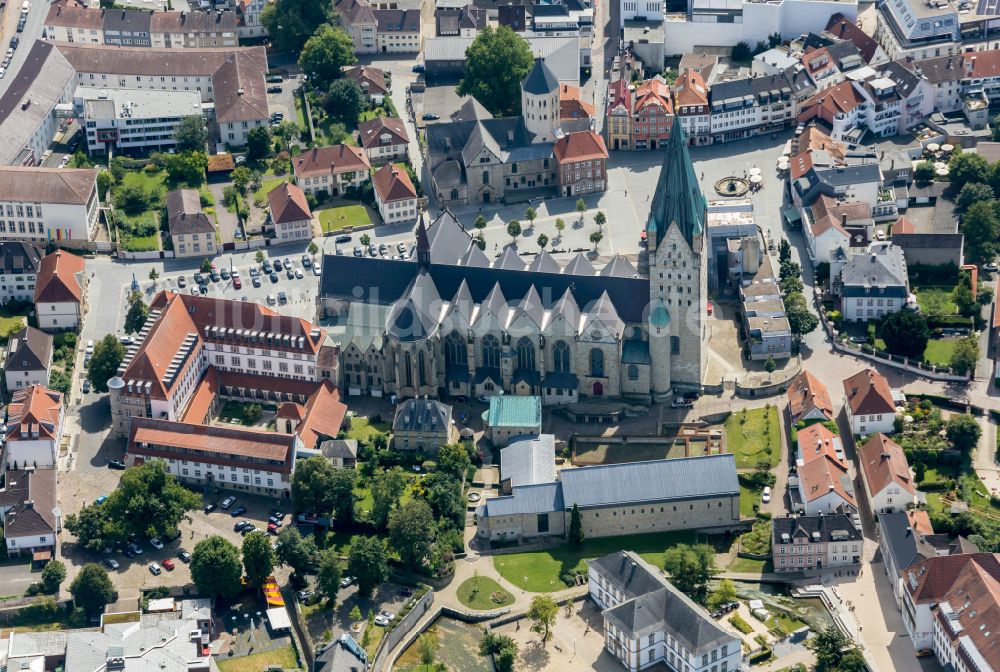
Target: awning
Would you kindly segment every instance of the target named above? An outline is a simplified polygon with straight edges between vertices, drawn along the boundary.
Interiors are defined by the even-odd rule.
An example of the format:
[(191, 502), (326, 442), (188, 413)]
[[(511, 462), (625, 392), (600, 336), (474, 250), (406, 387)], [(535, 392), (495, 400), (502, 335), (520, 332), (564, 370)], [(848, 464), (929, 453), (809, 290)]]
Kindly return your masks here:
[(51, 560), (52, 556), (52, 550), (40, 550), (34, 552), (32, 558), (33, 562), (40, 562), (47, 561)]
[(291, 622), (287, 610), (284, 608), (273, 608), (267, 610), (266, 613), (267, 619), (272, 629), (276, 631), (291, 629)]
[(801, 216), (799, 211), (795, 206), (790, 206), (782, 210), (782, 214), (786, 220), (790, 223), (801, 220)]

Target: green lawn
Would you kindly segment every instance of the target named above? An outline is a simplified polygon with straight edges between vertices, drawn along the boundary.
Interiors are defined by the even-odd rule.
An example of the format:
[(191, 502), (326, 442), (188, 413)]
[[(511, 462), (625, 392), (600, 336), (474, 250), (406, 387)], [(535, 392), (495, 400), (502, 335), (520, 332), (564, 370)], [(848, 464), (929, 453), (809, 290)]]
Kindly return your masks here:
[(958, 338), (948, 338), (946, 339), (933, 339), (928, 341), (927, 346), (924, 352), (924, 359), (931, 364), (949, 366), (957, 344), (962, 340)]
[(162, 197), (167, 188), (166, 184), (167, 172), (162, 170), (154, 173), (149, 173), (144, 170), (128, 171), (122, 181), (122, 186), (139, 186), (148, 192), (154, 190), (159, 190)]
[(761, 496), (760, 492), (754, 491), (741, 484), (740, 489), (740, 512), (742, 517), (747, 518), (753, 518), (756, 514), (753, 508), (754, 504), (760, 503)]
[(137, 252), (142, 252), (155, 251), (159, 250), (159, 234), (153, 234), (148, 236), (140, 236), (136, 237), (128, 236), (123, 236), (123, 247), (126, 251)]
[[(251, 403), (240, 402), (229, 400), (224, 403), (218, 414), (219, 421), (230, 424), (237, 424), (245, 426), (252, 426), (253, 423), (246, 422), (244, 415), (245, 410)], [(231, 422), (235, 419), (235, 423)]]
[(768, 618), (765, 624), (770, 630), (776, 628), (786, 635), (790, 634), (807, 624), (794, 617), (780, 612)]
[(235, 658), (217, 660), (220, 672), (260, 672), (271, 667), (279, 667), (283, 669), (299, 669), (299, 664), (297, 656), (292, 646), (287, 646), (282, 648)]
[[(355, 506), (358, 511), (370, 512), (374, 505), (373, 496), (370, 487), (363, 487), (359, 486), (354, 489), (356, 502)], [(400, 498), (400, 504), (405, 504), (411, 499), (413, 492), (413, 483), (408, 483)]]
[(737, 556), (729, 566), (727, 571), (742, 573), (767, 573), (773, 571), (773, 567), (770, 560), (756, 560)]
[[(5, 307), (0, 307), (0, 338), (5, 339), (22, 328), (26, 323), (26, 318), (28, 311), (32, 309), (31, 304), (18, 304), (22, 308), (14, 313)], [(13, 303), (9, 305), (17, 305)]]
[(778, 464), (780, 457), (780, 430), (777, 407), (770, 406), (766, 408), (749, 409), (745, 411), (732, 414), (725, 422), (726, 439), (728, 451), (734, 454), (737, 468), (754, 468), (759, 460), (768, 460), (773, 468)]
[[(370, 660), (374, 655), (385, 633), (385, 628), (374, 624), (370, 625), (366, 625), (366, 627), (370, 633), (368, 644), (365, 649)], [(224, 669), (220, 672), (226, 672)]]
[(366, 209), (360, 205), (346, 205), (320, 210), (318, 214), (320, 223), (324, 233), (339, 230), (348, 227), (356, 227), (371, 225), (371, 219)]
[[(462, 604), (474, 610), (487, 611), (499, 608), (503, 606), (508, 606), (513, 603), (513, 596), (501, 587), (497, 582), (490, 578), (481, 576), (469, 578), (458, 587), (457, 596)], [(496, 593), (498, 600), (494, 601), (492, 597)]]
[(369, 419), (364, 417), (354, 416), (351, 420), (351, 425), (346, 438), (362, 441), (378, 433), (388, 433), (391, 428), (390, 423), (386, 422), (371, 423)]
[(262, 198), (266, 201), (268, 193), (283, 182), (291, 182), (291, 176), (281, 177), (276, 177), (271, 174), (266, 176), (261, 182), (261, 186), (255, 191), (254, 190), (252, 198), (255, 202), (258, 198)]
[(494, 565), (501, 575), (513, 585), (534, 592), (549, 592), (565, 589), (565, 585), (560, 579), (560, 575), (574, 571), (586, 571), (584, 560), (598, 557), (621, 550), (633, 550), (654, 565), (662, 568), (665, 550), (677, 544), (696, 542), (693, 531), (684, 531), (666, 532), (588, 539), (577, 549), (567, 544), (554, 549), (493, 556)]
[(957, 313), (957, 307), (952, 300), (952, 293), (953, 287), (945, 286), (943, 287), (929, 287), (911, 290), (916, 294), (918, 304), (922, 313), (926, 315), (953, 315)]

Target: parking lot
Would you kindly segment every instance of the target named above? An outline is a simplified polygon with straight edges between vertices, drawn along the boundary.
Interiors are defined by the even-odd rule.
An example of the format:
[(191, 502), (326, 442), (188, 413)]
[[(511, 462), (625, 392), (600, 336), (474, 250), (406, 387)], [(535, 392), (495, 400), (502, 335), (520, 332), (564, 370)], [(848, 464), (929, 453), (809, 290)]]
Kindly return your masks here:
[[(399, 615), (408, 602), (413, 599), (411, 589), (395, 583), (385, 583), (379, 587), (370, 599), (360, 599), (357, 592), (357, 586), (352, 584), (339, 590), (334, 608), (328, 609), (324, 602), (317, 602), (303, 608), (309, 635), (318, 646), (327, 641), (334, 641), (343, 633), (349, 633), (359, 640), (364, 627), (352, 629), (351, 611), (357, 606), (365, 619), (370, 612), (375, 614), (376, 618), (373, 635), (381, 636), (381, 632), (385, 629), (380, 623), (386, 622), (379, 616), (388, 617)], [(310, 591), (315, 577), (310, 577)]]
[[(192, 553), (198, 541), (213, 535), (222, 536), (239, 547), (244, 536), (233, 528), (237, 523), (248, 521), (259, 530), (266, 531), (271, 511), (278, 506), (285, 513), (283, 525), (289, 524), (291, 504), (289, 500), (281, 500), (225, 490), (205, 494), (203, 504), (216, 504), (216, 510), (206, 514), (203, 509), (192, 511), (179, 525), (180, 536), (173, 540), (162, 539), (163, 549), (157, 549), (146, 539), (138, 539), (136, 543), (143, 553), (130, 559), (122, 551), (106, 554), (83, 550), (68, 532), (64, 532), (62, 554), (67, 567), (67, 584), (85, 563), (102, 562), (111, 574), (122, 598), (156, 586), (183, 586), (191, 583), (189, 565), (180, 559), (181, 552)], [(236, 499), (227, 511), (220, 506), (227, 496), (232, 496)], [(159, 575), (154, 575), (149, 568), (154, 561), (163, 569)], [(175, 568), (171, 570), (164, 565), (164, 561), (171, 561)], [(118, 563), (117, 569), (109, 567), (108, 559)], [(231, 513), (245, 506), (245, 510), (234, 517)]]

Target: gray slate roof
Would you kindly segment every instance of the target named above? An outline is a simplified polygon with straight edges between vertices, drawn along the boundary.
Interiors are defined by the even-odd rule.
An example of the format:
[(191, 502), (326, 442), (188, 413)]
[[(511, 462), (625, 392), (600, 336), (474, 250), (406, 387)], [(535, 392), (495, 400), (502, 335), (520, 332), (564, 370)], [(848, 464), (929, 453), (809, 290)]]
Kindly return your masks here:
[(910, 526), (910, 522), (905, 512), (896, 512), (894, 513), (881, 513), (877, 514), (881, 535), (887, 549), (892, 558), (893, 565), (900, 571), (920, 561), (925, 559), (918, 547), (916, 536)]
[(528, 514), (563, 511), (565, 507), (560, 482), (514, 487), (510, 496), (487, 499), (483, 506), (484, 515), (489, 516)]
[(352, 460), (356, 459), (358, 442), (353, 439), (328, 439), (323, 441), (319, 445), (319, 449), (323, 456), (333, 459)]
[(846, 514), (837, 514), (775, 518), (771, 521), (775, 540), (780, 542), (782, 534), (789, 534), (789, 539), (793, 541), (798, 538), (812, 538), (813, 532), (818, 532), (823, 543), (834, 541), (840, 542), (849, 541), (859, 541), (863, 538)]
[(536, 436), (526, 436), (513, 441), (505, 448), (501, 449), (501, 480), (510, 479), (512, 487), (554, 482), (555, 478), (555, 442), (553, 434), (543, 434)]
[(902, 248), (893, 244), (874, 245), (868, 254), (858, 254), (850, 257), (842, 272), (842, 283), (845, 288), (849, 286), (862, 287), (906, 287), (908, 279), (907, 269)]
[(0, 246), (0, 274), (37, 274), (43, 255), (42, 249), (32, 243), (14, 242), (2, 242)]
[(703, 498), (740, 494), (734, 457), (731, 453), (699, 457), (648, 461), (567, 469), (560, 474), (565, 504), (568, 508), (575, 504), (584, 507), (602, 506), (616, 504)]
[(432, 399), (415, 398), (406, 400), (398, 404), (396, 413), (393, 423), (393, 432), (405, 431), (420, 432), (436, 432), (447, 431), (450, 425), (452, 410), (451, 406)]
[(544, 63), (543, 59), (537, 58), (532, 68), (525, 79), (522, 83), (522, 89), (527, 93), (534, 95), (543, 95), (554, 91), (559, 88), (559, 84), (558, 80), (550, 68)]
[(22, 330), (11, 336), (8, 345), (5, 367), (7, 371), (36, 371), (47, 368), (51, 359), (53, 342), (53, 336), (31, 326), (25, 326)]

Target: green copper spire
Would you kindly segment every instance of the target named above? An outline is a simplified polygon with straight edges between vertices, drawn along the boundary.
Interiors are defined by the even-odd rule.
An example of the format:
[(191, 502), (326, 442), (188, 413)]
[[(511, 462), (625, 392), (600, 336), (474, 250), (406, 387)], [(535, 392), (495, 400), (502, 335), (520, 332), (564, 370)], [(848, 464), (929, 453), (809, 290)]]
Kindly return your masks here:
[(684, 132), (680, 123), (675, 119), (665, 152), (660, 176), (657, 184), (647, 225), (647, 238), (654, 239), (657, 245), (662, 241), (670, 225), (676, 222), (688, 243), (693, 245), (693, 238), (703, 233), (707, 203), (701, 191), (689, 154)]

